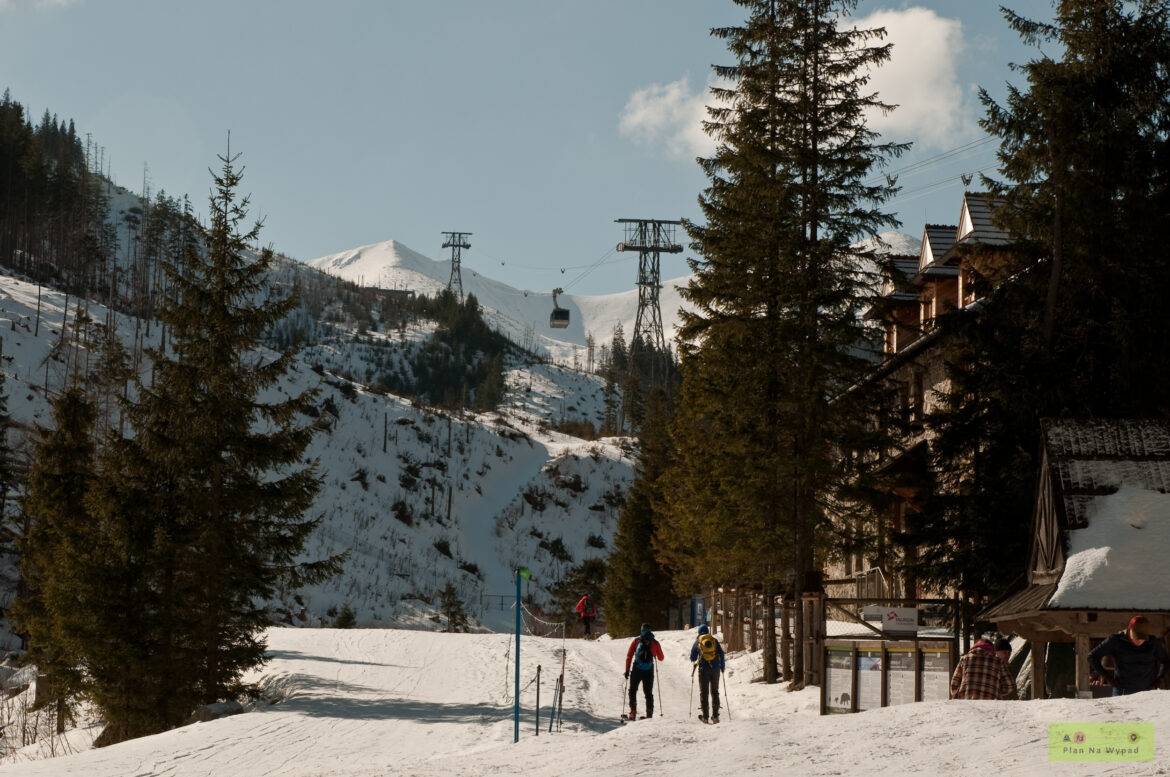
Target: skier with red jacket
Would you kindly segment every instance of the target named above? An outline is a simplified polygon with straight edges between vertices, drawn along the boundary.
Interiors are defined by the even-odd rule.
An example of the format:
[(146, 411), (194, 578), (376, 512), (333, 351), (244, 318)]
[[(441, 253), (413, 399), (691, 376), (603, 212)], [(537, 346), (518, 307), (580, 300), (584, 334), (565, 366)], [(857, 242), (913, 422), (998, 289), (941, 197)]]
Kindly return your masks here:
[(652, 718), (654, 710), (653, 688), (655, 677), (655, 660), (664, 661), (664, 655), (660, 644), (655, 638), (648, 624), (642, 624), (640, 635), (634, 638), (628, 649), (625, 665), (625, 676), (629, 681), (629, 720), (637, 720), (637, 691), (640, 683), (644, 690), (646, 718)]
[(591, 625), (597, 616), (597, 611), (588, 594), (584, 594), (576, 605), (574, 609), (583, 625), (584, 629), (584, 636), (591, 636)]

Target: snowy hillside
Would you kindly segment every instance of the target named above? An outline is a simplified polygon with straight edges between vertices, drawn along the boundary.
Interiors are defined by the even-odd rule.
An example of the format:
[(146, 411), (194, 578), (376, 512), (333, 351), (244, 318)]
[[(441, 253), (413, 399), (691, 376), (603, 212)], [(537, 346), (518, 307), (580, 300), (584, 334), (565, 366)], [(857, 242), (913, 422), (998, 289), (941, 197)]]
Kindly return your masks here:
[[(587, 334), (592, 333), (601, 342), (607, 342), (615, 326), (620, 322), (628, 338), (634, 329), (638, 302), (637, 290), (632, 288), (635, 264), (632, 258), (629, 270), (631, 290), (603, 295), (561, 295), (557, 301), (570, 311), (570, 326), (563, 330), (552, 330), (547, 323), (553, 304), (551, 290), (521, 290), (492, 279), (464, 266), (462, 277), (464, 291), (476, 296), (492, 325), (518, 344), (526, 341), (526, 332), (533, 332), (537, 344), (559, 362), (571, 361), (574, 347), (584, 347)], [(431, 259), (393, 240), (389, 240), (308, 261), (311, 266), (358, 284), (390, 289), (407, 289), (430, 295), (446, 287), (450, 276), (451, 262)], [(664, 280), (660, 299), (664, 328), (668, 337), (672, 337), (679, 321), (679, 309), (684, 304), (679, 289), (687, 284), (690, 276)], [(883, 252), (918, 254), (919, 240), (901, 233), (889, 232), (881, 236), (886, 245), (878, 247)]]
[[(1161, 745), (1153, 762), (1122, 764), (1048, 764), (1047, 726), (1051, 722), (1140, 720), (1154, 723), (1156, 742), (1170, 741), (1170, 693), (1155, 691), (1115, 699), (984, 702), (960, 701), (907, 704), (850, 715), (819, 716), (816, 687), (796, 693), (750, 681), (758, 672), (758, 654), (737, 654), (728, 658), (723, 722), (705, 727), (688, 710), (692, 679), (687, 657), (693, 634), (659, 633), (666, 657), (659, 668), (656, 718), (619, 724), (626, 641), (567, 641), (564, 657), (566, 687), (561, 732), (548, 732), (549, 704), (562, 659), (560, 639), (525, 638), (522, 644), (522, 741), (512, 745), (511, 642), (507, 635), (470, 635), (368, 630), (273, 629), (268, 632), (271, 662), (252, 678), (264, 688), (266, 700), (245, 713), (95, 750), (87, 749), (97, 729), (82, 729), (17, 750), (0, 767), (0, 775), (31, 777), (122, 777), (133, 775), (276, 777), (354, 777), (524, 774), (543, 777), (590, 773), (610, 777), (701, 777), (748, 774), (803, 775), (1097, 775), (1106, 771), (1136, 777), (1167, 773), (1170, 755)], [(536, 664), (544, 668), (540, 685), (541, 733), (535, 736)], [(50, 750), (71, 755), (33, 761)]]
[[(510, 614), (493, 607), (493, 596), (511, 591), (511, 570), (520, 564), (531, 567), (541, 587), (555, 583), (571, 565), (608, 553), (619, 509), (632, 477), (631, 447), (623, 440), (586, 441), (547, 430), (550, 423), (562, 419), (598, 421), (601, 411), (601, 383), (597, 378), (546, 365), (511, 364), (506, 377), (510, 389), (498, 413), (454, 416), (414, 406), (400, 397), (371, 392), (358, 382), (372, 364), (396, 360), (428, 334), (422, 324), (398, 336), (331, 328), (334, 334), (302, 352), (280, 392), (318, 389), (314, 422), (321, 427), (308, 452), (318, 463), (324, 486), (310, 514), (325, 519), (306, 547), (312, 558), (349, 551), (343, 574), (321, 585), (284, 595), (275, 615), (298, 625), (326, 625), (348, 604), (360, 625), (405, 625), (431, 627), (437, 592), (452, 581), (472, 615), (487, 627), (508, 625)], [(42, 288), (37, 325), (38, 289), (34, 284), (0, 275), (0, 334), (10, 411), (17, 426), (12, 441), (27, 448), (27, 435), (34, 425), (49, 423), (48, 395), (61, 390), (69, 364), (97, 358), (85, 344), (98, 342), (108, 312), (98, 304), (87, 304), (89, 322), (77, 332), (77, 298), (70, 298), (68, 322), (63, 335), (65, 295)], [(118, 315), (117, 332), (129, 349), (138, 321)], [(147, 343), (157, 344), (158, 326), (138, 327)]]

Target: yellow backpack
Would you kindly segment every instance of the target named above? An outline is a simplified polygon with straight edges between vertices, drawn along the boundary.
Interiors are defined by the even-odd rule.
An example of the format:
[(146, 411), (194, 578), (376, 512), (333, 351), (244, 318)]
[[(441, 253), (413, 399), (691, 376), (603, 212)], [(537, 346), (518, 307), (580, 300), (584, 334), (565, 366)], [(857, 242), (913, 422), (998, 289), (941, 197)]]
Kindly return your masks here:
[(700, 654), (703, 660), (710, 663), (716, 660), (718, 643), (716, 639), (710, 634), (704, 634), (699, 636), (698, 643)]

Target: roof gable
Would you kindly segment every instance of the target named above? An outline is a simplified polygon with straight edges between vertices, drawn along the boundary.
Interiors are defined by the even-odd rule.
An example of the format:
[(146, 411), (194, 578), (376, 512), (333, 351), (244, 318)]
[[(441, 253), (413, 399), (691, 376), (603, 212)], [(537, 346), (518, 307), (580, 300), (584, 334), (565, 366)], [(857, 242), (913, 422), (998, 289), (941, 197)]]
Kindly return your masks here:
[(973, 242), (994, 245), (1010, 243), (1009, 233), (996, 226), (993, 220), (993, 211), (1004, 204), (1005, 200), (986, 193), (965, 192), (963, 200), (957, 236), (958, 242)]

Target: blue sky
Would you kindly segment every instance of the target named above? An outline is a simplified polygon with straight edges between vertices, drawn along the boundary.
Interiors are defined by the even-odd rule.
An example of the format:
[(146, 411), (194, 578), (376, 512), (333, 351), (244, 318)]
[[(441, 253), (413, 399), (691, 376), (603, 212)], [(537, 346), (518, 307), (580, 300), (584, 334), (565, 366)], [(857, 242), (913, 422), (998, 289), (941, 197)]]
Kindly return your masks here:
[[(473, 231), (465, 265), (515, 285), (544, 291), (565, 280), (557, 268), (591, 262), (620, 239), (614, 217), (698, 217), (696, 198), (705, 181), (693, 160), (705, 142), (696, 127), (711, 64), (729, 61), (707, 29), (736, 21), (739, 8), (721, 0), (428, 0), (333, 0), (327, 3), (284, 0), (0, 0), (0, 82), (38, 115), (45, 107), (70, 118), (108, 149), (116, 181), (137, 189), (148, 162), (154, 187), (204, 200), (213, 156), (223, 150), (226, 130), (247, 164), (246, 188), (266, 222), (264, 239), (302, 260), (391, 237), (432, 257), (440, 257), (441, 230)], [(903, 108), (876, 124), (893, 139), (919, 141), (895, 170), (979, 139), (977, 85), (1001, 95), (1010, 63), (1030, 56), (1003, 23), (993, 0), (862, 1), (856, 15), (888, 26), (896, 46), (894, 63), (874, 82)], [(904, 193), (893, 206), (912, 235), (928, 220), (954, 223), (962, 187), (956, 176), (993, 164), (994, 144), (982, 144), (902, 175)], [(634, 261), (604, 265), (569, 291), (576, 293), (611, 292), (633, 286)], [(1016, 11), (1047, 19), (1051, 0), (1002, 0)], [(664, 277), (687, 272), (681, 256), (664, 260)]]

